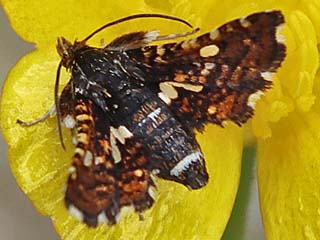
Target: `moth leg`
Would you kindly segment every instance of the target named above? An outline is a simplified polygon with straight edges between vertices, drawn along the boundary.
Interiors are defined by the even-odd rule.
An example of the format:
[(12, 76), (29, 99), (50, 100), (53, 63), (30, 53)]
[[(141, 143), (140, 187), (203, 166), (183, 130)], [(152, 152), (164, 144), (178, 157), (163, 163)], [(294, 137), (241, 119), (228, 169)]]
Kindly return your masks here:
[(160, 35), (158, 30), (145, 32), (143, 31), (126, 34), (119, 37), (114, 40), (105, 47), (106, 50), (122, 51), (126, 51), (132, 49), (140, 48), (145, 46), (155, 41), (169, 40), (184, 37), (191, 35), (195, 33), (200, 29), (198, 28), (194, 29), (194, 30), (186, 32), (176, 34)]
[(36, 119), (29, 121), (23, 121), (19, 119), (17, 119), (17, 123), (23, 126), (31, 126), (37, 124), (46, 120), (47, 118), (52, 117), (56, 114), (56, 108), (54, 104), (49, 110), (50, 111), (48, 111), (40, 117)]

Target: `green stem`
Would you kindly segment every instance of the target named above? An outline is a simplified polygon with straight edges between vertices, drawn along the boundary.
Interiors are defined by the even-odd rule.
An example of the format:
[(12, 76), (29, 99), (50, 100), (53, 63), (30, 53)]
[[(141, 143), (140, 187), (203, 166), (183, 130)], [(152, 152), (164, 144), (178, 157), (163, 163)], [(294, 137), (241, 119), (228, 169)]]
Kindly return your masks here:
[(237, 195), (232, 213), (228, 223), (224, 234), (221, 240), (244, 240), (244, 235), (246, 220), (246, 214), (249, 202), (250, 194), (250, 189), (252, 184), (254, 163), (256, 154), (255, 148), (249, 147), (244, 149), (243, 153), (243, 157), (241, 175), (240, 183)]

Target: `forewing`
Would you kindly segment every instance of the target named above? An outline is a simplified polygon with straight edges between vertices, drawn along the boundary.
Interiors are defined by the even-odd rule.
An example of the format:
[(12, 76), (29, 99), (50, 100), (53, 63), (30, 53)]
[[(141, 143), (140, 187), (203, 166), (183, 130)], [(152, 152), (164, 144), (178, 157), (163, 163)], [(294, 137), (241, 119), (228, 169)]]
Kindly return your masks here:
[(277, 34), (284, 22), (284, 17), (280, 11), (268, 11), (254, 14), (244, 18), (232, 21), (208, 33), (193, 39), (177, 43), (173, 43), (156, 46), (149, 46), (139, 49), (130, 50), (126, 52), (146, 74), (146, 83), (158, 94), (161, 99), (167, 103), (182, 123), (189, 128), (201, 130), (205, 123), (215, 123), (220, 125), (226, 120), (230, 120), (240, 125), (248, 120), (252, 116), (255, 102), (263, 92), (271, 86), (272, 75), (279, 67), (285, 56), (285, 47), (283, 43), (283, 36)]
[[(113, 224), (117, 223), (121, 215), (121, 209), (126, 206), (132, 207), (134, 211), (140, 212), (153, 205), (152, 190), (154, 184), (151, 177), (151, 173), (146, 169), (147, 161), (140, 148), (142, 144), (136, 141), (126, 132), (121, 129), (112, 126), (112, 124), (109, 120), (106, 112), (102, 111), (94, 102), (80, 95), (76, 95), (74, 101), (75, 136), (74, 141), (76, 145), (75, 153), (73, 157), (72, 165), (69, 170), (70, 174), (68, 181), (65, 200), (70, 213), (78, 219), (93, 227), (100, 223)], [(61, 97), (61, 104), (62, 116), (65, 122), (68, 115), (65, 111), (72, 107), (67, 107), (66, 99), (70, 104), (70, 85), (67, 85)], [(124, 138), (131, 138), (127, 140)]]

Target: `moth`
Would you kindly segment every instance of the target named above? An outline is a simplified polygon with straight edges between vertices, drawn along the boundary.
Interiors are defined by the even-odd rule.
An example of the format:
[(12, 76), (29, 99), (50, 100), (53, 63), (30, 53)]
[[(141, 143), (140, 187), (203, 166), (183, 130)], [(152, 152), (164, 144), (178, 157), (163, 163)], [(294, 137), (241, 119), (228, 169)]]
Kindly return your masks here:
[[(231, 121), (239, 125), (245, 123), (253, 114), (256, 101), (272, 84), (272, 76), (280, 66), (285, 57), (284, 37), (279, 33), (284, 22), (284, 17), (280, 11), (267, 11), (253, 14), (227, 23), (203, 35), (186, 40), (152, 46), (155, 41), (173, 39), (195, 33), (197, 29), (186, 33), (161, 36), (158, 31), (141, 31), (122, 35), (103, 47), (91, 47), (86, 44), (87, 40), (105, 28), (120, 22), (142, 17), (158, 17), (167, 18), (189, 24), (183, 20), (173, 17), (156, 14), (143, 14), (131, 16), (106, 24), (81, 41), (70, 42), (62, 37), (58, 38), (57, 50), (61, 58), (58, 69), (55, 91), (55, 107), (38, 119), (29, 122), (17, 121), (22, 125), (29, 126), (44, 120), (50, 115), (56, 113), (61, 141), (61, 125), (71, 129), (75, 146), (65, 197), (66, 204), (71, 214), (91, 227), (96, 227), (99, 223), (116, 224), (120, 219), (121, 211), (131, 207), (139, 214), (153, 205), (156, 187), (155, 176), (182, 184), (191, 189), (198, 189), (204, 187), (209, 179), (203, 154), (195, 136), (196, 131), (203, 131), (206, 124), (211, 123), (223, 126), (226, 121)], [(59, 96), (58, 92), (60, 73), (62, 66), (71, 72), (71, 78)]]

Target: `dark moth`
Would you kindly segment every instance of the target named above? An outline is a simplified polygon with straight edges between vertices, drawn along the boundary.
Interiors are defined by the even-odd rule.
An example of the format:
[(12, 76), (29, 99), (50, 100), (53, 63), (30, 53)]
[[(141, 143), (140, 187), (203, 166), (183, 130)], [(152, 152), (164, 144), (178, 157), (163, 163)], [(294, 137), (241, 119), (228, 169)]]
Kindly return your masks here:
[[(131, 206), (138, 214), (151, 207), (154, 202), (155, 186), (155, 176), (180, 183), (191, 189), (198, 189), (206, 185), (209, 179), (201, 149), (195, 138), (195, 131), (202, 131), (207, 123), (222, 125), (226, 121), (232, 121), (239, 125), (245, 123), (253, 114), (255, 102), (264, 91), (271, 87), (272, 74), (278, 69), (285, 56), (285, 47), (282, 36), (277, 33), (284, 22), (284, 17), (279, 10), (258, 13), (232, 21), (206, 34), (184, 41), (154, 46), (149, 46), (152, 42), (165, 39), (174, 39), (191, 33), (161, 36), (158, 31), (136, 32), (121, 36), (103, 48), (97, 48), (86, 45), (86, 41), (106, 26), (99, 29), (84, 40), (71, 43), (63, 38), (59, 38), (57, 47), (61, 60), (58, 70), (58, 78), (62, 66), (71, 71), (71, 79), (58, 97), (58, 83), (55, 90), (56, 96), (55, 110), (60, 124), (72, 129), (75, 146), (76, 145), (66, 191), (65, 201), (70, 213), (91, 227), (100, 223), (113, 224), (118, 223), (121, 210)], [(32, 122), (19, 122), (23, 125), (31, 125), (45, 119), (51, 112)], [(118, 22), (142, 16), (136, 15), (119, 20)], [(164, 16), (151, 13), (151, 16)]]

